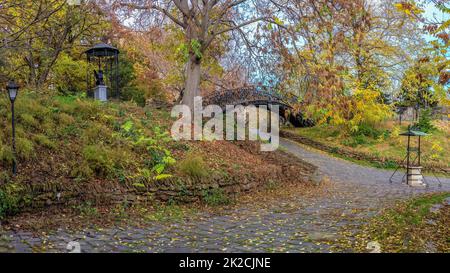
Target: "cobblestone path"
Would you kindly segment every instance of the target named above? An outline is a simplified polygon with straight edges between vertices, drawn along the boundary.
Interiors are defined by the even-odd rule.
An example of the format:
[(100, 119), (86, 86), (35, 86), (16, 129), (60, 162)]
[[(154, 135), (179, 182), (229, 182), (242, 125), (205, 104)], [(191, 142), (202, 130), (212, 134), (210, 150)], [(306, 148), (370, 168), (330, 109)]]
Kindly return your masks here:
[(450, 179), (441, 179), (443, 186), (439, 188), (436, 180), (428, 177), (429, 189), (413, 189), (401, 183), (389, 184), (388, 180), (392, 172), (360, 166), (352, 163), (331, 157), (322, 153), (310, 150), (286, 140), (282, 140), (282, 146), (295, 155), (319, 167), (320, 172), (331, 179), (330, 189), (327, 194), (313, 197), (295, 196), (262, 206), (235, 208), (220, 214), (201, 213), (181, 222), (165, 223), (150, 223), (145, 227), (114, 228), (101, 230), (85, 230), (75, 234), (61, 229), (48, 236), (38, 238), (27, 232), (3, 233), (0, 238), (0, 252), (68, 252), (67, 247), (68, 242), (77, 242), (83, 252), (220, 252), (329, 252), (332, 241), (338, 239), (340, 227), (358, 227), (364, 220), (386, 206), (398, 200), (429, 192), (450, 191)]

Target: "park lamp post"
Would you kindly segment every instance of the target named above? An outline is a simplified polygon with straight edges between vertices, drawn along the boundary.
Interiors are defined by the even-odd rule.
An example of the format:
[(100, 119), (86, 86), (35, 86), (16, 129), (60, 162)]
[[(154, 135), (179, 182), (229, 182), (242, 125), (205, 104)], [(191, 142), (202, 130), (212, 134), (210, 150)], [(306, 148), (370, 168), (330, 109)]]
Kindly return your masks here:
[(14, 157), (13, 164), (13, 168), (12, 170), (14, 177), (17, 173), (16, 150), (15, 131), (15, 118), (14, 107), (14, 103), (18, 94), (19, 88), (19, 87), (14, 81), (10, 81), (7, 85), (6, 87), (11, 103), (12, 123), (12, 145)]

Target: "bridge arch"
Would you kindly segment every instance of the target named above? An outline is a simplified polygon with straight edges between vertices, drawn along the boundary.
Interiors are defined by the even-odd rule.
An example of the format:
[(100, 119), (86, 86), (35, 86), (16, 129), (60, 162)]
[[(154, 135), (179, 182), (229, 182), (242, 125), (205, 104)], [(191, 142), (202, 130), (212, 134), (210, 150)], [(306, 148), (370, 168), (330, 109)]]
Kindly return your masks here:
[(233, 105), (235, 106), (240, 105), (245, 106), (252, 105), (259, 106), (263, 105), (268, 106), (269, 110), (271, 105), (278, 105), (280, 110), (279, 114), (282, 119), (289, 122), (296, 127), (310, 127), (314, 124), (312, 121), (305, 119), (302, 113), (291, 114), (293, 107), (290, 105), (293, 104), (293, 100), (285, 100), (282, 95), (276, 93), (270, 89), (265, 87), (253, 87), (246, 87), (235, 89), (223, 90), (206, 97), (203, 99), (204, 105), (218, 105), (225, 111), (227, 105)]

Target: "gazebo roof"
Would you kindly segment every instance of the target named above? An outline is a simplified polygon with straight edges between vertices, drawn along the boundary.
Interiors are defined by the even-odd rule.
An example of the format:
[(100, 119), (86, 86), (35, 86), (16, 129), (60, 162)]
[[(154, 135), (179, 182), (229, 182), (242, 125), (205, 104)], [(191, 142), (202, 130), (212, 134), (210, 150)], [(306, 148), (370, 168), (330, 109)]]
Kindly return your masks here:
[(110, 45), (104, 43), (100, 43), (87, 50), (88, 51), (84, 52), (90, 56), (101, 57), (109, 57), (118, 55), (120, 52), (118, 49)]
[(410, 131), (408, 131), (404, 133), (400, 134), (400, 136), (408, 136), (419, 137), (428, 136), (428, 134), (420, 131), (408, 130)]

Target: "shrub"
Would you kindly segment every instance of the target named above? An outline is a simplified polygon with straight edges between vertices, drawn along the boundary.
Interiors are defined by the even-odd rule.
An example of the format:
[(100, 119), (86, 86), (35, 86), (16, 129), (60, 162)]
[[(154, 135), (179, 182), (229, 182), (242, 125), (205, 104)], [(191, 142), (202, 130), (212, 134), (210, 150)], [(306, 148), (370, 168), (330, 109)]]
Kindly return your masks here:
[(61, 125), (69, 125), (75, 123), (75, 119), (70, 115), (65, 113), (59, 113), (58, 117), (57, 115), (58, 120)]
[(374, 164), (380, 168), (387, 169), (396, 169), (398, 166), (397, 162), (390, 160), (387, 161), (382, 163), (376, 163)]
[(45, 120), (49, 113), (49, 109), (46, 105), (45, 101), (42, 98), (38, 97), (36, 93), (29, 91), (23, 91), (27, 93), (19, 97), (21, 98), (16, 101), (16, 116), (21, 119), (24, 115), (26, 119), (28, 114), (34, 119), (41, 120)]
[(101, 141), (104, 142), (109, 143), (111, 142), (113, 133), (112, 132), (109, 128), (103, 125), (99, 124), (90, 124), (87, 129), (85, 129), (83, 133), (82, 138), (84, 142), (90, 144), (97, 143)]
[(231, 203), (231, 199), (226, 195), (222, 189), (218, 188), (217, 189), (205, 190), (203, 193), (203, 201), (207, 204), (211, 206), (229, 205)]
[(50, 149), (55, 149), (56, 147), (56, 146), (55, 142), (51, 140), (46, 136), (42, 134), (37, 134), (39, 135), (35, 135), (34, 138), (33, 138), (36, 143), (41, 146)]
[(305, 112), (308, 116), (314, 120), (319, 124), (325, 124), (338, 126), (347, 132), (355, 133), (368, 127), (374, 127), (392, 116), (392, 112), (389, 106), (383, 103), (380, 103), (381, 96), (380, 92), (370, 87), (361, 89), (359, 88), (354, 89), (351, 96), (340, 96), (333, 99), (333, 101), (328, 103), (320, 101), (309, 104)]
[(356, 131), (352, 132), (352, 136), (363, 136), (370, 137), (376, 139), (385, 133), (383, 131), (379, 130), (368, 124), (363, 123), (363, 124), (360, 125)]
[(193, 155), (188, 155), (184, 160), (180, 162), (178, 167), (182, 174), (198, 179), (208, 176), (208, 172), (206, 171), (206, 167), (202, 157)]
[(19, 120), (18, 121), (24, 125), (26, 127), (31, 128), (35, 128), (39, 126), (39, 122), (30, 114), (24, 113), (19, 116)]
[(121, 99), (128, 101), (133, 101), (138, 105), (142, 107), (144, 107), (146, 103), (145, 92), (139, 88), (132, 86), (130, 87), (125, 87), (122, 89), (121, 90)]
[(11, 178), (7, 172), (3, 171), (4, 172), (0, 172), (0, 184), (5, 184), (10, 182), (11, 180)]
[(46, 120), (46, 121), (41, 124), (40, 129), (43, 131), (41, 132), (45, 132), (45, 134), (52, 137), (56, 137), (55, 126), (53, 122), (53, 121)]
[(145, 163), (147, 167), (151, 168), (155, 175), (155, 180), (165, 179), (171, 176), (171, 175), (165, 173), (168, 167), (172, 165), (176, 162), (172, 156), (171, 151), (165, 148), (165, 144), (171, 140), (168, 133), (163, 131), (157, 126), (153, 128), (153, 135), (150, 137), (141, 125), (139, 126), (132, 120), (127, 120), (125, 123), (117, 127), (118, 135), (132, 142), (133, 148), (137, 153), (149, 153), (150, 158), (146, 159)]
[(65, 94), (71, 93), (82, 92), (86, 90), (86, 71), (88, 67), (86, 60), (75, 60), (66, 54), (62, 54), (58, 60), (53, 69), (52, 82), (56, 88), (58, 92)]
[(0, 161), (1, 161), (7, 164), (12, 164), (14, 161), (14, 155), (12, 150), (11, 147), (7, 146), (4, 146), (0, 145)]
[(94, 175), (94, 172), (90, 167), (87, 162), (83, 162), (80, 164), (75, 164), (77, 165), (73, 167), (71, 172), (71, 176), (75, 178), (79, 181), (83, 181), (90, 178)]
[(422, 131), (426, 133), (432, 132), (435, 128), (433, 124), (432, 123), (432, 113), (431, 109), (427, 109), (423, 111), (422, 111), (421, 115), (419, 119), (419, 122), (414, 125), (412, 129)]
[(149, 156), (148, 158), (144, 160), (147, 167), (152, 168), (161, 163), (163, 163), (166, 156), (165, 152), (162, 150), (154, 149), (150, 149), (148, 150)]
[(130, 150), (129, 150), (125, 148), (113, 148), (115, 149), (110, 149), (106, 150), (108, 156), (111, 160), (113, 163), (115, 168), (118, 169), (123, 169), (129, 166), (133, 160), (133, 156)]
[(17, 154), (19, 158), (26, 160), (28, 160), (36, 156), (33, 142), (25, 138), (17, 138), (16, 146), (17, 150)]
[(73, 114), (74, 115), (78, 116), (84, 119), (91, 119), (95, 117), (97, 117), (98, 113), (102, 111), (101, 110), (102, 103), (96, 100), (82, 100), (78, 99), (72, 104), (74, 105)]
[(78, 211), (82, 216), (91, 217), (99, 216), (98, 215), (98, 209), (93, 206), (92, 202), (87, 201), (74, 207), (74, 209)]
[(112, 161), (109, 157), (104, 147), (99, 146), (95, 145), (91, 145), (83, 148), (83, 157), (89, 165), (90, 168), (98, 175), (106, 177), (111, 175), (113, 172), (113, 165), (114, 165)]
[(354, 148), (360, 145), (363, 145), (369, 143), (369, 141), (366, 136), (361, 134), (361, 135), (352, 136), (351, 138), (347, 139), (342, 142), (345, 146), (348, 146)]
[(19, 198), (16, 193), (16, 188), (14, 185), (10, 185), (1, 190), (0, 188), (0, 219), (2, 219), (6, 216), (8, 215), (12, 215), (18, 212), (19, 210)]

